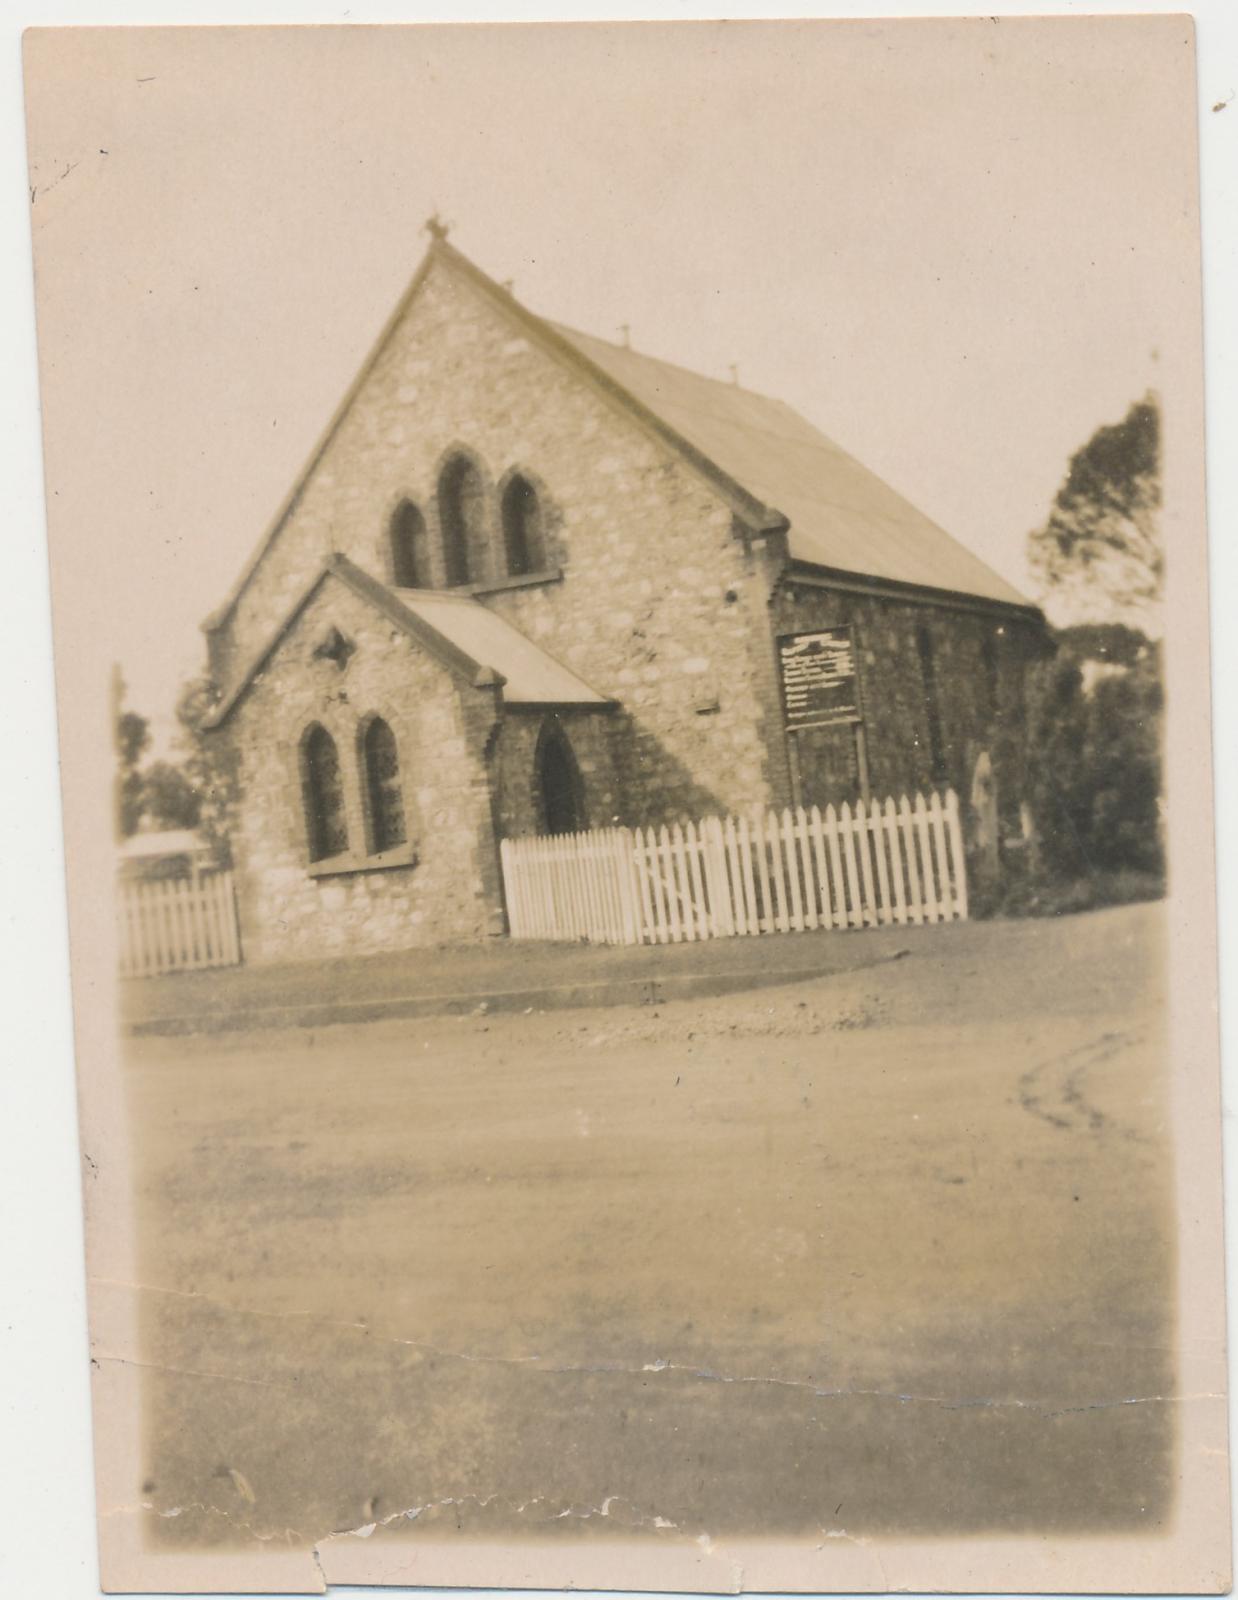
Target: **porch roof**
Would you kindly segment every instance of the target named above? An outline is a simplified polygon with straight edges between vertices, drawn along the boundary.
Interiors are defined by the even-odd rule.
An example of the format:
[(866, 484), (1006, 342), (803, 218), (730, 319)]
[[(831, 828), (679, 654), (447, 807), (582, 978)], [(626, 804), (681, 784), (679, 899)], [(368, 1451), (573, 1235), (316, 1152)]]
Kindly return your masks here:
[(372, 577), (343, 554), (330, 554), (293, 606), (248, 663), (234, 687), (202, 724), (208, 730), (221, 725), (244, 697), (314, 594), (328, 578), (335, 578), (373, 606), (449, 670), (477, 686), (493, 685), (499, 687), (505, 704), (517, 706), (576, 706), (606, 711), (615, 702), (597, 692), (508, 621), (471, 596), (424, 590), (396, 589)]
[(497, 612), (471, 597), (438, 591), (395, 589), (391, 592), (406, 609), (477, 664), (498, 674), (503, 680), (503, 699), (508, 704), (606, 706), (609, 700), (589, 687), (585, 682)]

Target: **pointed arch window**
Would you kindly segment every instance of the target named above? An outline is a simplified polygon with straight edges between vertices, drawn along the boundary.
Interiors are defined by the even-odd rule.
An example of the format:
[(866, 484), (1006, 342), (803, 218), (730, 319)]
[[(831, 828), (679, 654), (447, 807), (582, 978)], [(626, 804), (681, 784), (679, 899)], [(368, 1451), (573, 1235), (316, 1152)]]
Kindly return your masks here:
[(403, 500), (391, 518), (389, 532), (392, 581), (397, 588), (427, 588), (431, 586), (425, 521), (418, 507), (409, 500)]
[(545, 565), (545, 555), (541, 507), (536, 490), (526, 478), (518, 474), (511, 478), (503, 494), (501, 510), (507, 571), (510, 576), (520, 576), (541, 571)]
[(369, 721), (362, 739), (362, 762), (366, 791), (371, 853), (377, 854), (405, 843), (407, 838), (397, 743), (390, 727), (380, 716)]
[(314, 724), (306, 732), (302, 741), (302, 771), (304, 807), (310, 860), (317, 861), (346, 852), (348, 847), (348, 832), (343, 788), (338, 751), (334, 740), (322, 725)]
[(443, 544), (444, 569), (448, 588), (463, 585), (483, 577), (485, 538), (485, 493), (481, 475), (475, 464), (465, 455), (452, 456), (444, 466), (439, 479), (438, 501)]

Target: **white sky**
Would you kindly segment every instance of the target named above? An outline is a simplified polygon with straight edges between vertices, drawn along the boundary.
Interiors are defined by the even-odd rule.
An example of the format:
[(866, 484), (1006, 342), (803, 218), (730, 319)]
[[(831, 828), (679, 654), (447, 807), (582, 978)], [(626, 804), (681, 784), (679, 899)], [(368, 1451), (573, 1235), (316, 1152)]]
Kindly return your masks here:
[(1044, 518), (1071, 451), (1161, 377), (1157, 356), (1181, 324), (1183, 237), (1194, 229), (1189, 51), (1173, 47), (1174, 20), (971, 21), (938, 23), (516, 30), (85, 30), (30, 40), (34, 213), (44, 360), (55, 361), (56, 403), (47, 441), (49, 499), (72, 532), (75, 566), (105, 596), (123, 570), (139, 597), (98, 623), (144, 714), (167, 715), (180, 680), (201, 665), (199, 622), (225, 594), (421, 256), (423, 219), (437, 208), (453, 223), (452, 241), (535, 310), (607, 338), (628, 322), (637, 348), (722, 377), (734, 361), (745, 386), (785, 398), (1023, 589), (1025, 533)]

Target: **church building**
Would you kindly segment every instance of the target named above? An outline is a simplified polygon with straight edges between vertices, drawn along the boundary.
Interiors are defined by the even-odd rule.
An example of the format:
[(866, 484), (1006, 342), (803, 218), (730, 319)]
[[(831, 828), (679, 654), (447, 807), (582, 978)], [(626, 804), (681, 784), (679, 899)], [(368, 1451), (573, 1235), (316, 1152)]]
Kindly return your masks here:
[(506, 930), (498, 843), (505, 837), (649, 823), (953, 787), (965, 798), (978, 757), (988, 753), (1000, 794), (1018, 806), (1026, 668), (1046, 646), (1043, 616), (987, 566), (783, 403), (558, 325), (534, 314), (464, 257), (432, 221), (428, 253), (268, 531), (223, 604), (204, 624), (218, 700), (208, 726), (230, 751), (239, 797), (232, 843), (246, 959), (276, 961), (482, 938)]

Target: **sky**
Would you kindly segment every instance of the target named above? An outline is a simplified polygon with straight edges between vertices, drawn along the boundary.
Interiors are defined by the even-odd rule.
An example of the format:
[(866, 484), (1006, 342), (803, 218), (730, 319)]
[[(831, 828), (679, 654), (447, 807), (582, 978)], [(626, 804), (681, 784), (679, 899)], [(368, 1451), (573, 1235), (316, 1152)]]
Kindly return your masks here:
[(450, 221), (452, 242), (535, 311), (608, 339), (627, 323), (636, 349), (721, 377), (786, 400), (1026, 592), (1026, 533), (1044, 520), (1072, 451), (1154, 385), (1172, 407), (1175, 360), (1198, 334), (1193, 91), (1189, 34), (1181, 18), (423, 28), (56, 30), (26, 36), (32, 204), (54, 597), (101, 668), (120, 661), (133, 707), (166, 726), (179, 684), (204, 663), (199, 623), (221, 599), (262, 533), (421, 257), (430, 213)]

